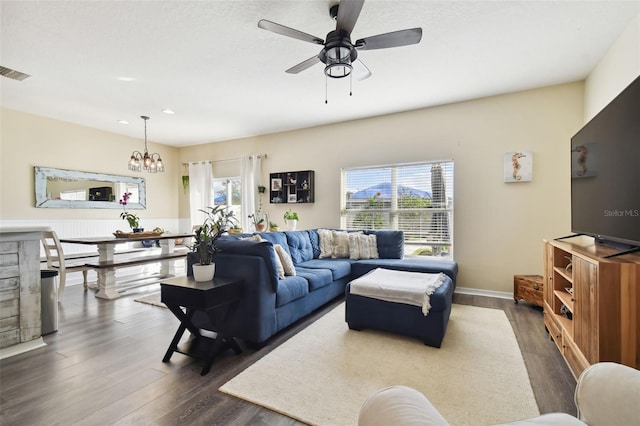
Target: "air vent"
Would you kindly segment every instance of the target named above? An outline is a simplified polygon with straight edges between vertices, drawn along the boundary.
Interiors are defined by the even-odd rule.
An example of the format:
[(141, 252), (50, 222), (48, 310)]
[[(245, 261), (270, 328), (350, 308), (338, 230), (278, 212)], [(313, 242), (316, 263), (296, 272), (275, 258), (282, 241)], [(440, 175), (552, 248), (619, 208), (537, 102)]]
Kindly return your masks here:
[(30, 75), (2, 66), (0, 66), (0, 75), (9, 78), (16, 80), (21, 81), (29, 77), (30, 77)]

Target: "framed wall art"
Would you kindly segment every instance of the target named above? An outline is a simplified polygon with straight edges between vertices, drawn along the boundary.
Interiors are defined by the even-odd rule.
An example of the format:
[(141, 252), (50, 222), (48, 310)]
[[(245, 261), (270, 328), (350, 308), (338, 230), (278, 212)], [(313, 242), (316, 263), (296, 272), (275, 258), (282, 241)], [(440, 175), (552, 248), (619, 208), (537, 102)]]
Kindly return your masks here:
[(527, 182), (532, 181), (532, 176), (533, 154), (531, 151), (520, 151), (516, 152), (506, 152), (504, 155), (504, 183), (510, 183)]

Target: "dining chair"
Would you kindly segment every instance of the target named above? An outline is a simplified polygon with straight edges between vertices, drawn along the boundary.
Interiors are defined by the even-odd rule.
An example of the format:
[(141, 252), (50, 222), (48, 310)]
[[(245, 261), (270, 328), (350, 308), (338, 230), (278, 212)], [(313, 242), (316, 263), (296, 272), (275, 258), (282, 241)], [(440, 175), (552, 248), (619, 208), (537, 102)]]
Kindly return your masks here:
[(88, 289), (88, 270), (92, 268), (82, 264), (72, 265), (67, 264), (63, 250), (57, 234), (53, 231), (44, 231), (42, 235), (41, 241), (45, 251), (47, 266), (48, 269), (57, 270), (59, 274), (58, 299), (59, 303), (62, 299), (66, 281), (66, 272), (73, 272), (82, 271), (83, 275), (83, 284), (85, 291)]

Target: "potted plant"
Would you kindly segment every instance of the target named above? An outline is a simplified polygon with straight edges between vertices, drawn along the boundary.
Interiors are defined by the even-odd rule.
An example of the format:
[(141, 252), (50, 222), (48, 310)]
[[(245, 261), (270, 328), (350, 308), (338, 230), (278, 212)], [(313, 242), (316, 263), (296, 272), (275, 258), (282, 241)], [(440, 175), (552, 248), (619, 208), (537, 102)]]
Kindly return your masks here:
[(256, 232), (263, 232), (267, 230), (268, 218), (266, 214), (262, 214), (263, 199), (262, 198), (266, 191), (266, 187), (262, 185), (257, 185), (258, 196), (258, 207), (255, 213), (248, 216), (252, 221)]
[(270, 232), (275, 232), (279, 231), (279, 227), (278, 224), (273, 222), (269, 222), (269, 228)]
[(284, 214), (284, 219), (285, 223), (287, 226), (288, 230), (293, 231), (295, 231), (299, 220), (299, 217), (297, 213), (290, 210), (286, 210)]
[(127, 211), (126, 207), (129, 199), (133, 193), (125, 192), (120, 200), (119, 199), (119, 204), (123, 206), (123, 212), (121, 212), (120, 216), (122, 219), (127, 221), (130, 227), (134, 233), (138, 233), (143, 231), (143, 228), (139, 228), (139, 217), (131, 212)]
[(207, 216), (202, 225), (195, 233), (194, 243), (192, 244), (191, 249), (197, 256), (198, 263), (194, 263), (192, 267), (194, 279), (197, 281), (207, 281), (212, 280), (215, 272), (215, 265), (213, 262), (213, 255), (217, 250), (216, 243), (219, 238), (233, 226), (238, 222), (233, 211), (221, 206), (209, 207), (209, 211), (203, 210), (199, 210), (207, 214)]
[(266, 231), (268, 222), (267, 216), (266, 214), (254, 213), (254, 214), (247, 216), (252, 220), (256, 232), (262, 232)]

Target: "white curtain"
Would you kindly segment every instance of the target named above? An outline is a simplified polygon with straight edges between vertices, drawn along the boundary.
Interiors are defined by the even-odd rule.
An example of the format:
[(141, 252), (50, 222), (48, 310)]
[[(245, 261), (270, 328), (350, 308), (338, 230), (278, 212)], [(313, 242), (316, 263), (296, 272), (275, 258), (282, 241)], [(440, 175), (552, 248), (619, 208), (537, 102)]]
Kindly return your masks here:
[(202, 209), (206, 210), (213, 205), (213, 179), (212, 166), (211, 162), (202, 162), (198, 163), (189, 163), (189, 179), (190, 201), (190, 211), (191, 227), (202, 224), (204, 222), (206, 215), (198, 210)]
[(247, 216), (254, 213), (256, 209), (256, 198), (257, 188), (260, 182), (261, 176), (261, 159), (259, 155), (253, 155), (246, 157), (242, 157), (241, 162), (241, 203), (242, 207), (241, 220), (241, 226), (245, 232), (249, 232), (253, 230), (253, 224)]

